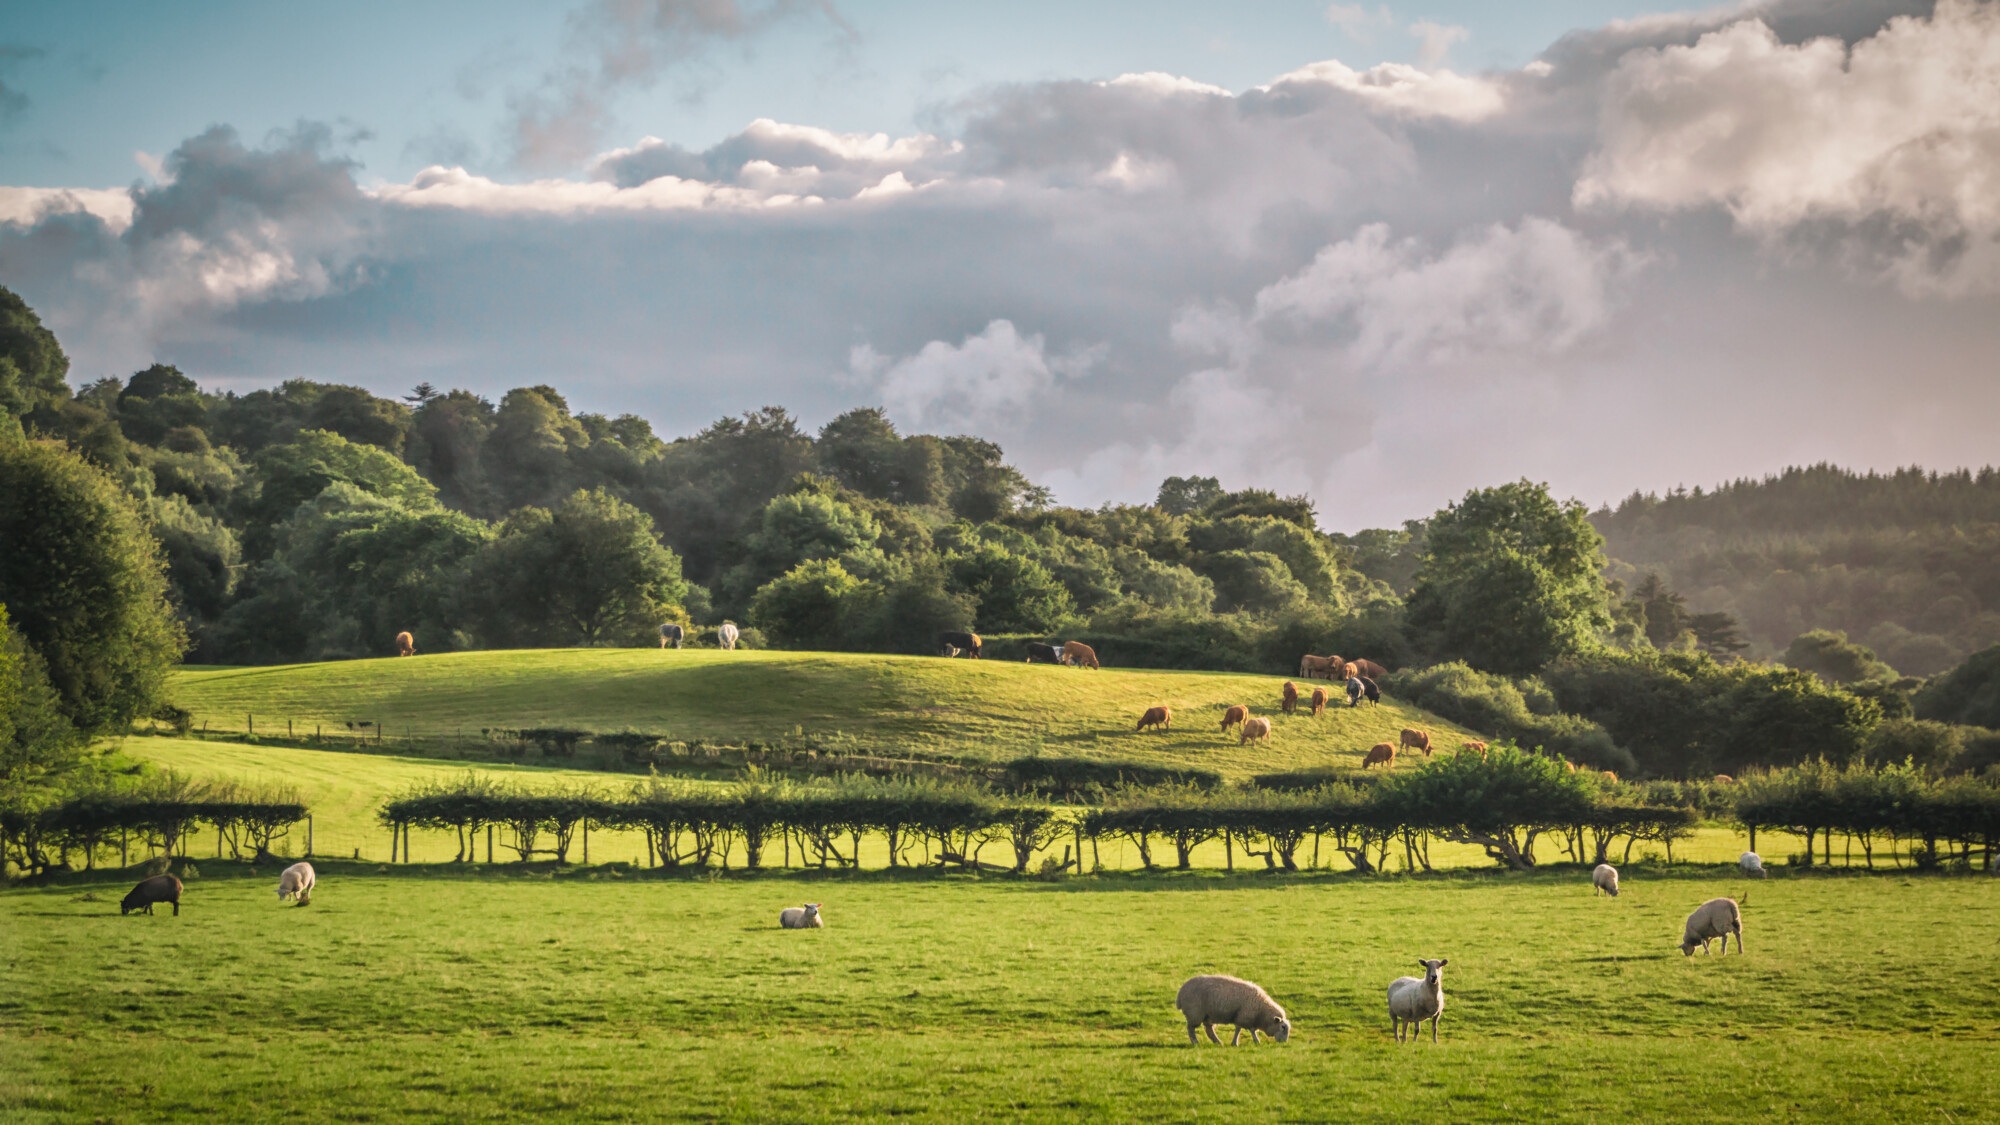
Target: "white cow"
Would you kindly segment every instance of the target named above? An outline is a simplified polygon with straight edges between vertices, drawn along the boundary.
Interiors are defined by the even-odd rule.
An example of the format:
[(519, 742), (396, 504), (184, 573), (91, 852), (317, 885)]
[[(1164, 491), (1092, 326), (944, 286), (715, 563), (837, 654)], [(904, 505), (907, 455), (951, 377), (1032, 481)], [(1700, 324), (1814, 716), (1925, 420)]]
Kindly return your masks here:
[(718, 640), (720, 648), (724, 650), (733, 650), (740, 634), (738, 628), (734, 623), (725, 621), (718, 629)]

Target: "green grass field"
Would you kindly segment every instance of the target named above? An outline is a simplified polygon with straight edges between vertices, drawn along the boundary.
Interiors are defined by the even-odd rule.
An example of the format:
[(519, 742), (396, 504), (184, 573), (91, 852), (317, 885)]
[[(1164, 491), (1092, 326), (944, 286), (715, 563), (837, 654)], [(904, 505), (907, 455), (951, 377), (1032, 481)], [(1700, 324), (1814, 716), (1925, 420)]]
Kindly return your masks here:
[[(998, 879), (774, 878), (668, 881), (622, 874), (394, 877), (360, 865), (329, 864), (310, 908), (278, 905), (273, 870), (231, 878), (243, 865), (204, 863), (179, 916), (119, 916), (124, 880), (0, 891), (0, 1118), (12, 1122), (630, 1120), (1457, 1121), (1975, 1122), (2000, 1118), (2000, 994), (1986, 953), (2000, 940), (1995, 881), (1971, 878), (1774, 878), (1749, 890), (1746, 956), (1682, 958), (1672, 945), (1689, 907), (1743, 886), (1730, 876), (1630, 877), (1621, 899), (1594, 899), (1581, 875), (1302, 879), (1108, 876), (1051, 884)], [(1208, 970), (1258, 979), (1288, 1008), (1297, 1032), (1288, 1046), (1188, 1047), (1172, 998), (1181, 979)], [(1389, 1038), (1382, 989), (1422, 957), (1448, 957), (1443, 1043), (1397, 1047)], [(777, 930), (778, 909), (805, 900), (824, 902), (827, 930)]]
[[(482, 652), (272, 667), (183, 670), (174, 678), (172, 697), (212, 731), (244, 732), (254, 720), (259, 732), (338, 730), (344, 737), (353, 722), (383, 723), (389, 737), (475, 738), (482, 729), (562, 726), (597, 731), (641, 730), (683, 739), (767, 741), (808, 734), (830, 739), (854, 753), (892, 755), (913, 751), (995, 761), (1030, 753), (1210, 768), (1227, 777), (1328, 766), (1357, 766), (1368, 747), (1413, 726), (1430, 729), (1441, 748), (1477, 736), (1390, 698), (1378, 707), (1332, 708), (1322, 718), (1277, 713), (1283, 677), (1107, 668), (1097, 671), (990, 661), (821, 653), (585, 649)], [(1221, 712), (1236, 702), (1275, 719), (1271, 743), (1246, 747), (1218, 730)], [(1157, 703), (1173, 708), (1176, 722), (1169, 733), (1134, 733), (1139, 714)]]

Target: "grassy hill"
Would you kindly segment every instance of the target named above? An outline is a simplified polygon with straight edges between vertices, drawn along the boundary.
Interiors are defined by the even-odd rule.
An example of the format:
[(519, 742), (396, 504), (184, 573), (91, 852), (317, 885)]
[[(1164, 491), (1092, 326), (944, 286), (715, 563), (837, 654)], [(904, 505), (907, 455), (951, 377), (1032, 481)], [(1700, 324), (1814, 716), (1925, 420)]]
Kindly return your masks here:
[[(1368, 747), (1412, 726), (1429, 729), (1441, 748), (1475, 735), (1391, 698), (1376, 706), (1330, 708), (1323, 717), (1278, 714), (1283, 677), (1105, 668), (1097, 671), (1001, 662), (858, 654), (585, 649), (496, 651), (255, 668), (191, 668), (177, 674), (171, 695), (210, 731), (283, 731), (288, 719), (301, 734), (320, 726), (346, 734), (350, 723), (380, 724), (390, 738), (474, 736), (488, 728), (567, 727), (602, 732), (638, 730), (684, 740), (769, 741), (811, 736), (849, 753), (891, 756), (916, 752), (998, 761), (1029, 753), (1211, 769), (1230, 779), (1263, 772), (1357, 765)], [(1239, 702), (1274, 720), (1269, 745), (1247, 746), (1217, 730), (1222, 711)], [(1175, 711), (1173, 731), (1139, 734), (1132, 729), (1145, 708), (1162, 703)]]

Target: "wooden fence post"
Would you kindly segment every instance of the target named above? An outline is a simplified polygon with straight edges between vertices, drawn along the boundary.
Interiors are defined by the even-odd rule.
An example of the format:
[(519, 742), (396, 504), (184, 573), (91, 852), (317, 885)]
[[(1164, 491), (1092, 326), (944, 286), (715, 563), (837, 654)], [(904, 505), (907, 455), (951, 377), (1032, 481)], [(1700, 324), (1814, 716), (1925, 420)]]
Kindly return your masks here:
[(313, 853), (313, 818), (309, 812), (307, 819), (308, 824), (306, 846), (306, 855), (310, 857)]
[(382, 742), (382, 735), (383, 725), (379, 719), (375, 723), (376, 729), (376, 743), (379, 748)]
[(583, 837), (582, 841), (583, 853), (582, 859), (585, 866), (589, 866), (589, 817), (583, 819), (582, 829)]
[(489, 823), (487, 834), (487, 857), (486, 861), (489, 865), (493, 863), (494, 847), (494, 831), (493, 826)]

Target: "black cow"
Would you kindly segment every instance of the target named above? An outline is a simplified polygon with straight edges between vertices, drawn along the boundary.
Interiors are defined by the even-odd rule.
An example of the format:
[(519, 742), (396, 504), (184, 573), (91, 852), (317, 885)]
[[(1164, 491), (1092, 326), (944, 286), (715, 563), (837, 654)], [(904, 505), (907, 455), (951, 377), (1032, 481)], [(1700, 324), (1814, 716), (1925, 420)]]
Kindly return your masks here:
[(678, 624), (668, 623), (660, 626), (659, 630), (662, 649), (670, 646), (675, 649), (681, 649), (684, 636), (684, 627)]
[(1027, 653), (1026, 662), (1030, 663), (1061, 664), (1061, 651), (1053, 645), (1029, 642), (1026, 647)]
[(1371, 703), (1380, 704), (1381, 692), (1374, 679), (1363, 675), (1360, 679), (1367, 700)]
[(939, 648), (940, 653), (946, 653), (948, 649), (958, 649), (958, 654), (973, 659), (979, 659), (981, 655), (981, 638), (976, 634), (965, 632), (945, 632), (940, 635)]

